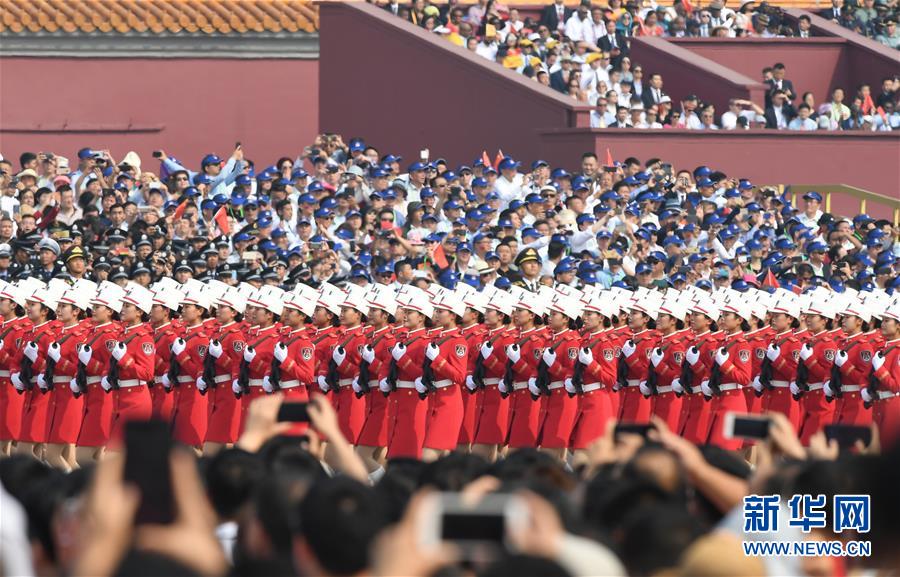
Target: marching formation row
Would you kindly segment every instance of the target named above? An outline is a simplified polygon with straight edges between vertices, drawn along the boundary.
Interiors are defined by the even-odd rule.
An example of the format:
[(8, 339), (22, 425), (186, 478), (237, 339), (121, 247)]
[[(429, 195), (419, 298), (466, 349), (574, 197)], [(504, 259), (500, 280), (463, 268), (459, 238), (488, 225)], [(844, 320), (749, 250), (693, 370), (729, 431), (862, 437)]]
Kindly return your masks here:
[(191, 280), (181, 285), (168, 277), (150, 287), (105, 283), (25, 280), (0, 284), (0, 437), (3, 453), (28, 452), (66, 470), (117, 448), (125, 421), (153, 417), (171, 421), (174, 440), (212, 452), (238, 439), (250, 401), (281, 390), (287, 401), (306, 401), (309, 395), (328, 394), (337, 411), (341, 430), (373, 471), (393, 456), (432, 459), (457, 448), (494, 458), (508, 448), (539, 447), (564, 458), (571, 451), (576, 459), (603, 433), (609, 420), (644, 423), (654, 414), (690, 441), (736, 450), (744, 442), (722, 435), (727, 412), (783, 412), (806, 441), (828, 423), (878, 424), (885, 444), (900, 439), (900, 299), (881, 292), (833, 292), (823, 287), (800, 295), (782, 289), (738, 291), (600, 289), (583, 292), (565, 285), (529, 292), (516, 287), (478, 291), (462, 283), (453, 291), (434, 283), (424, 289), (406, 285), (296, 287), (295, 291)]

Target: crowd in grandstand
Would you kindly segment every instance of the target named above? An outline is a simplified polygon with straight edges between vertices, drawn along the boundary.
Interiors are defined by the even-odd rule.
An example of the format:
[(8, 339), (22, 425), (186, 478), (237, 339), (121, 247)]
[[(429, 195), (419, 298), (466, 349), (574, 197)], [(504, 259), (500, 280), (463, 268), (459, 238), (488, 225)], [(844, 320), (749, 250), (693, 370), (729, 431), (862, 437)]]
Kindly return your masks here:
[[(67, 157), (47, 150), (0, 161), (0, 423), (3, 574), (145, 575), (150, 574), (233, 575), (428, 575), (472, 569), (478, 575), (751, 575), (840, 574), (868, 567), (897, 567), (897, 516), (872, 515), (873, 557), (747, 557), (741, 551), (743, 496), (753, 493), (782, 495), (780, 540), (851, 539), (828, 528), (806, 533), (788, 524), (790, 495), (870, 494), (879, 511), (897, 511), (900, 404), (900, 227), (887, 219), (827, 213), (824, 195), (763, 186), (707, 166), (674, 166), (665, 159), (601, 158), (589, 152), (564, 167), (481, 152), (470, 164), (453, 164), (428, 152), (407, 160), (360, 139), (322, 133), (302, 153), (256, 164), (239, 144), (226, 158), (210, 153), (194, 164), (164, 148), (146, 158), (86, 146)], [(460, 565), (460, 549), (427, 543), (421, 536), (433, 525), (426, 492), (453, 491), (475, 501), (490, 493), (516, 493), (528, 512), (526, 525), (510, 527), (503, 549)], [(195, 450), (171, 456), (174, 515), (169, 525), (134, 524), (140, 497), (122, 477), (122, 428), (139, 414), (168, 420), (175, 440)], [(726, 436), (722, 421), (730, 410), (771, 415), (770, 432), (757, 444)], [(823, 432), (829, 422), (868, 428), (870, 439), (842, 447)], [(276, 421), (282, 401), (308, 401), (309, 426)], [(643, 435), (615, 432), (616, 422), (653, 422)]]
[[(727, 37), (755, 35), (761, 37), (810, 37), (810, 18), (804, 15), (796, 20), (796, 30), (781, 10), (765, 3), (743, 2), (737, 11), (729, 9), (722, 0), (715, 0), (705, 9), (691, 9), (689, 3), (676, 2), (671, 6), (613, 0), (605, 7), (585, 0), (574, 9), (559, 1), (545, 8), (538, 21), (520, 16), (518, 10), (485, 0), (472, 6), (419, 2), (409, 5), (386, 3), (384, 8), (482, 56), (593, 107), (592, 127), (609, 128), (725, 130), (760, 128), (803, 131), (826, 130), (856, 130), (891, 131), (900, 128), (900, 113), (895, 109), (900, 77), (885, 78), (877, 96), (867, 84), (853, 90), (837, 87), (828, 95), (797, 91), (786, 77), (785, 65), (777, 62), (762, 71), (762, 81), (767, 87), (764, 104), (732, 98), (727, 111), (714, 109), (701, 95), (689, 94), (675, 101), (665, 90), (663, 70), (647, 70), (629, 56), (632, 36), (690, 37)], [(843, 0), (835, 0), (835, 13), (849, 14), (852, 10), (841, 8)], [(868, 17), (870, 29), (883, 27), (878, 17)], [(865, 16), (865, 5), (854, 12)]]

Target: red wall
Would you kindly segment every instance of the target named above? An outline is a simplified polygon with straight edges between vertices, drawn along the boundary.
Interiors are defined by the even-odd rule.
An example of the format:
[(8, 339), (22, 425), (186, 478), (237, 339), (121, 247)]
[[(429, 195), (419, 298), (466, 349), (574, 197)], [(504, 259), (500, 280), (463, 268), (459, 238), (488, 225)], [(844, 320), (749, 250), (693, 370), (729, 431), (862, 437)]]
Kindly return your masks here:
[(0, 59), (3, 80), (0, 84), (0, 153), (15, 160), (22, 151), (53, 151), (75, 160), (75, 152), (81, 147), (109, 148), (117, 161), (130, 149), (138, 152), (146, 169), (156, 171), (158, 166), (151, 156), (152, 150), (162, 147), (194, 169), (204, 154), (212, 152), (225, 156), (240, 139), (248, 157), (259, 166), (270, 164), (283, 155), (294, 157), (313, 140), (318, 130), (318, 60), (280, 59), (81, 59), (8, 57)]

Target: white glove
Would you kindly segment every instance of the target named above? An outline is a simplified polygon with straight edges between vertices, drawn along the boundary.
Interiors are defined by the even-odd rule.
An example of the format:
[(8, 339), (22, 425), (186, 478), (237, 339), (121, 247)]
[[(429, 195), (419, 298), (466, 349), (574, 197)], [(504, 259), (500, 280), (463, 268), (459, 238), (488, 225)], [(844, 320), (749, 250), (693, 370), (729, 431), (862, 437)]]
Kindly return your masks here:
[(375, 359), (375, 351), (370, 345), (366, 345), (363, 349), (361, 355), (362, 360), (366, 362), (371, 364)]
[(629, 339), (623, 345), (622, 349), (621, 349), (624, 356), (626, 358), (630, 357), (636, 350), (636, 346), (634, 342)]
[(35, 362), (37, 358), (38, 352), (38, 348), (36, 342), (30, 341), (25, 345), (24, 350), (24, 354), (27, 358), (33, 362)]
[(274, 392), (274, 387), (271, 382), (269, 375), (265, 375), (263, 378), (262, 387), (265, 392), (270, 394)]
[(650, 397), (653, 393), (652, 389), (648, 386), (646, 381), (641, 381), (639, 384), (639, 389), (642, 395)]
[(835, 357), (835, 363), (839, 368), (843, 366), (846, 362), (848, 358), (846, 351), (840, 349), (837, 353)]
[(477, 388), (477, 386), (472, 376), (467, 374), (465, 384), (466, 386), (469, 390), (474, 392)]
[(879, 350), (872, 358), (871, 362), (872, 366), (875, 371), (879, 371), (882, 366), (884, 365), (886, 358)]
[(58, 363), (61, 357), (61, 348), (57, 342), (54, 342), (49, 345), (48, 350), (48, 355), (53, 361)]
[(275, 346), (273, 352), (274, 357), (279, 363), (283, 363), (286, 359), (288, 354), (288, 349), (284, 343), (279, 342)]
[(593, 363), (593, 359), (594, 361), (592, 350), (586, 347), (579, 348), (578, 359), (579, 363), (588, 366)]
[(701, 384), (701, 391), (704, 395), (708, 397), (712, 397), (713, 393), (709, 383), (708, 379), (704, 379)]
[(826, 381), (825, 381), (823, 389), (825, 394), (829, 399), (834, 397), (835, 395), (835, 391), (831, 388), (830, 384), (830, 380)]
[(759, 376), (755, 376), (753, 380), (751, 384), (751, 385), (755, 391), (761, 393), (763, 390), (763, 385), (760, 380)]
[(864, 402), (870, 405), (874, 400), (868, 388), (869, 387), (865, 387), (860, 390), (860, 395)]
[(679, 394), (683, 394), (685, 392), (684, 388), (680, 382), (680, 378), (675, 378), (672, 382), (672, 387), (673, 391)]
[(244, 392), (239, 384), (237, 379), (235, 379), (232, 383), (232, 390), (235, 395), (240, 395)]
[(556, 360), (557, 354), (549, 348), (544, 350), (542, 356), (542, 360), (544, 361), (548, 368), (552, 367)]
[(0, 340), (0, 350), (2, 350), (5, 345), (3, 340), (1, 338)]
[(391, 391), (391, 387), (386, 378), (383, 378), (379, 381), (378, 386), (380, 391), (384, 393), (390, 393)]
[(103, 376), (101, 379), (100, 384), (104, 391), (109, 392), (112, 388), (112, 386), (107, 377), (108, 376)]
[(542, 394), (541, 390), (537, 387), (536, 382), (536, 377), (532, 377), (528, 379), (528, 389), (530, 393), (534, 396), (539, 396)]
[(212, 339), (208, 346), (208, 351), (211, 356), (217, 359), (220, 358), (223, 353), (223, 349), (221, 343), (218, 339)]
[(428, 359), (433, 361), (439, 357), (440, 351), (440, 347), (434, 343), (430, 343), (426, 348), (425, 354)]
[(172, 387), (172, 385), (167, 373), (165, 375), (164, 373), (161, 379), (161, 383), (166, 391), (170, 391)]
[(321, 375), (317, 377), (317, 383), (320, 389), (323, 393), (327, 393), (329, 390), (329, 385), (327, 384), (325, 376)]
[(575, 394), (578, 392), (577, 391), (573, 383), (571, 378), (566, 378), (564, 381), (564, 387), (567, 393), (571, 394)]
[(418, 393), (423, 394), (427, 394), (427, 389), (422, 381), (421, 377), (417, 377), (414, 382), (415, 389)]
[(205, 391), (207, 388), (207, 384), (202, 376), (199, 376), (196, 380), (196, 385), (198, 390), (201, 391)]
[(336, 364), (337, 366), (341, 366), (344, 361), (345, 361), (347, 353), (345, 348), (341, 346), (336, 346), (333, 350), (332, 355), (332, 359)]
[(69, 387), (72, 393), (76, 394), (80, 394), (82, 392), (75, 378), (72, 378), (69, 383)]
[(724, 347), (720, 347), (717, 351), (715, 356), (715, 360), (718, 365), (721, 366), (727, 361), (730, 355)]
[(691, 366), (695, 365), (699, 361), (700, 353), (699, 349), (695, 346), (692, 346), (686, 351), (685, 356), (686, 359)]
[(47, 391), (48, 387), (45, 377), (43, 373), (42, 373), (40, 374), (39, 374), (36, 380), (39, 387), (42, 391)]
[(84, 345), (79, 348), (78, 353), (78, 359), (83, 365), (87, 365), (90, 361), (92, 356), (92, 348), (88, 345)]
[(119, 362), (124, 356), (127, 350), (125, 343), (118, 342), (112, 351), (112, 356)]
[(662, 361), (665, 355), (661, 348), (655, 347), (651, 353), (650, 359), (654, 367), (658, 367), (658, 366)]
[(10, 379), (14, 386), (18, 391), (24, 391), (25, 387), (21, 380), (19, 371), (14, 373), (12, 373)]
[(508, 359), (514, 363), (516, 363), (520, 360), (521, 356), (521, 350), (519, 346), (514, 344), (508, 346), (506, 351)]
[(187, 344), (184, 339), (179, 337), (172, 342), (171, 349), (172, 353), (177, 356), (181, 354), (185, 351)]
[(398, 343), (392, 348), (391, 354), (394, 360), (399, 361), (406, 353), (406, 346), (402, 343)]
[(789, 387), (792, 394), (793, 395), (800, 395), (802, 391), (795, 381), (791, 381)]
[(813, 354), (813, 349), (808, 343), (803, 345), (800, 350), (800, 355), (801, 359), (805, 361), (809, 359)]
[(483, 359), (488, 359), (492, 354), (494, 349), (492, 344), (487, 340), (481, 347), (480, 351)]
[(507, 385), (503, 379), (501, 379), (498, 383), (498, 390), (503, 394), (508, 394), (509, 390)]
[(769, 360), (773, 362), (777, 360), (780, 355), (780, 347), (774, 344), (775, 343), (770, 343), (768, 347), (766, 352), (766, 356)]
[(354, 377), (351, 384), (353, 392), (357, 394), (362, 393), (362, 389), (359, 384), (358, 381), (358, 377)]
[(250, 363), (256, 358), (256, 353), (255, 349), (251, 346), (247, 346), (244, 350), (243, 355), (243, 360), (248, 363)]

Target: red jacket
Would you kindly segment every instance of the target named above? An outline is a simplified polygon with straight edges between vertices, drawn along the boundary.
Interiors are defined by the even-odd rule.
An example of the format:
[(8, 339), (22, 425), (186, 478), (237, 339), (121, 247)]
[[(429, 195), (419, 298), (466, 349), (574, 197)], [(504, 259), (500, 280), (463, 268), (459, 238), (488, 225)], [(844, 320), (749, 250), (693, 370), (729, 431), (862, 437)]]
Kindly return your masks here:
[(122, 337), (122, 326), (117, 322), (108, 322), (94, 327), (93, 332), (87, 339), (84, 344), (90, 346), (92, 350), (91, 359), (85, 367), (85, 374), (89, 377), (100, 377), (105, 376), (108, 372), (111, 355), (111, 350)]
[(810, 384), (823, 382), (829, 380), (831, 370), (837, 349), (837, 345), (832, 335), (833, 331), (823, 331), (818, 334), (812, 336), (805, 342), (813, 348), (813, 354), (805, 361), (808, 371), (808, 383)]
[(243, 356), (243, 352), (246, 345), (246, 339), (240, 323), (232, 322), (219, 328), (214, 338), (218, 340), (222, 348), (222, 353), (219, 358), (215, 360), (215, 376), (223, 380), (211, 385), (222, 384), (226, 385), (238, 377), (240, 366)]
[(425, 347), (431, 342), (427, 337), (427, 329), (423, 328), (407, 333), (404, 341), (402, 341), (406, 347), (406, 352), (397, 363), (397, 381), (415, 381), (416, 378), (421, 376), (425, 357)]
[[(484, 378), (489, 378), (494, 379), (503, 378), (507, 361), (506, 351), (506, 347), (515, 341), (515, 331), (504, 326), (497, 329), (489, 330), (485, 335), (485, 339), (482, 345), (486, 342), (490, 342), (493, 349), (490, 357), (483, 361), (484, 373)], [(480, 356), (480, 346), (478, 353)]]
[[(541, 358), (546, 342), (543, 330), (536, 329), (532, 329), (524, 332), (519, 332), (514, 341), (520, 348), (520, 358), (513, 366), (514, 382), (526, 382), (531, 378), (537, 376), (537, 366)], [(511, 383), (506, 383), (509, 388)]]
[(195, 381), (203, 372), (204, 359), (207, 352), (209, 339), (205, 326), (201, 323), (193, 327), (186, 327), (180, 336), (187, 344), (186, 348), (176, 358), (180, 366), (179, 377), (179, 382), (186, 382)]
[(343, 362), (337, 369), (339, 379), (344, 380), (351, 379), (359, 374), (359, 365), (361, 361), (361, 351), (367, 340), (365, 336), (363, 325), (361, 325), (348, 329), (341, 328), (338, 332), (336, 338), (331, 347), (327, 352), (327, 359), (318, 367), (318, 374), (327, 375), (333, 351), (339, 346), (343, 348), (346, 355)]
[[(249, 373), (248, 378), (252, 380), (262, 379), (269, 374), (271, 367), (275, 345), (279, 340), (279, 327), (274, 325), (260, 330), (252, 337), (247, 339), (246, 347), (252, 347), (255, 354), (253, 361), (249, 363)], [(241, 360), (244, 358), (242, 352)], [(237, 366), (240, 367), (240, 361)]]
[(369, 364), (369, 377), (370, 381), (379, 381), (388, 376), (390, 369), (391, 351), (397, 340), (390, 326), (386, 326), (377, 331), (373, 331), (368, 334), (367, 343), (374, 349), (375, 359)]
[(852, 385), (867, 386), (871, 370), (871, 361), (875, 350), (868, 334), (860, 333), (854, 336), (846, 338), (840, 346), (840, 350), (846, 352), (847, 358), (840, 370), (842, 385)]
[(617, 375), (618, 357), (621, 345), (620, 337), (609, 330), (602, 330), (596, 333), (587, 334), (582, 338), (581, 347), (590, 348), (593, 356), (593, 362), (585, 367), (583, 373), (583, 384), (600, 383), (607, 387), (612, 387), (615, 383)]
[(729, 356), (725, 362), (720, 366), (721, 384), (730, 383), (736, 383), (743, 386), (749, 385), (752, 380), (753, 374), (752, 355), (753, 357), (752, 345), (746, 339), (742, 332), (737, 332), (726, 336), (721, 346), (725, 348)]
[(305, 328), (292, 331), (280, 340), (288, 349), (287, 357), (280, 366), (281, 374), (280, 382), (299, 381), (300, 384), (311, 384), (315, 378), (314, 366), (315, 362), (313, 345)]
[(885, 342), (883, 353), (886, 358), (881, 368), (874, 373), (879, 382), (879, 389), (896, 393), (900, 393), (900, 339)]
[(321, 329), (310, 328), (310, 339), (314, 345), (315, 353), (314, 357), (315, 361), (315, 375), (327, 375), (329, 364), (331, 360), (332, 350), (338, 337), (338, 333), (336, 327), (329, 326)]
[(144, 383), (152, 382), (154, 378), (155, 366), (155, 348), (152, 329), (149, 324), (141, 323), (141, 324), (125, 328), (121, 341), (126, 345), (126, 353), (118, 362), (118, 373), (119, 381), (138, 380)]
[(774, 336), (771, 342), (780, 348), (780, 352), (779, 356), (775, 361), (771, 363), (773, 381), (783, 381), (790, 382), (794, 380), (796, 376), (799, 357), (799, 351), (802, 344), (800, 340), (793, 331), (787, 331), (783, 333)]
[[(79, 345), (83, 343), (86, 336), (90, 335), (79, 323), (68, 327), (63, 327), (59, 333), (57, 343), (60, 347), (60, 359), (55, 365), (53, 373), (55, 377), (60, 377), (65, 376), (71, 378), (77, 374), (78, 364), (77, 350)], [(64, 386), (68, 386), (67, 382)]]
[(479, 324), (474, 324), (472, 326), (460, 329), (462, 335), (466, 342), (467, 348), (467, 368), (468, 374), (472, 374), (475, 369), (475, 364), (477, 359), (480, 354), (480, 349), (485, 339), (487, 331), (483, 325)]
[(168, 372), (170, 363), (171, 354), (171, 345), (181, 330), (170, 321), (158, 327), (154, 331), (154, 344), (156, 352), (155, 357), (154, 376), (160, 378)]
[(459, 328), (442, 331), (432, 342), (439, 347), (439, 355), (431, 364), (433, 376), (435, 382), (448, 379), (458, 386), (464, 384), (467, 373), (468, 351), (466, 341)]
[(573, 330), (566, 330), (553, 336), (552, 343), (548, 344), (549, 348), (556, 353), (556, 359), (552, 366), (548, 370), (548, 374), (551, 382), (558, 382), (573, 377), (574, 369), (582, 339), (578, 332)]
[(648, 329), (633, 335), (631, 339), (634, 343), (636, 349), (632, 355), (626, 358), (623, 354), (622, 360), (628, 365), (627, 380), (645, 380), (648, 372), (650, 352), (659, 344), (659, 337), (656, 331)]
[(659, 365), (654, 368), (657, 376), (657, 387), (671, 386), (673, 380), (680, 377), (684, 360), (684, 355), (689, 343), (681, 334), (676, 332), (669, 335), (665, 335), (661, 337), (658, 347), (662, 350), (663, 358)]

